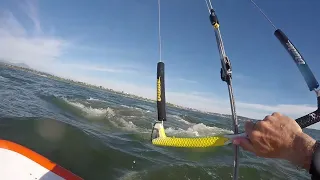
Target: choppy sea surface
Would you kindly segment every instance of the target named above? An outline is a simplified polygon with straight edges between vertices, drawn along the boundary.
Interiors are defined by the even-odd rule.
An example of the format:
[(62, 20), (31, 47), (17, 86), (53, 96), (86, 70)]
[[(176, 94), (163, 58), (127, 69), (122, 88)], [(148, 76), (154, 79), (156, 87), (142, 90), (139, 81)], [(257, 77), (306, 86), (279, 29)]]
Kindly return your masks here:
[[(13, 141), (23, 145), (45, 156), (51, 160), (85, 179), (100, 180), (111, 180), (115, 179), (124, 180), (193, 180), (232, 179), (233, 165), (233, 150), (231, 146), (202, 149), (186, 149), (157, 147), (150, 144), (151, 125), (156, 119), (156, 104), (119, 95), (103, 90), (88, 88), (65, 82), (62, 82), (27, 72), (0, 66), (0, 138)], [(201, 136), (231, 133), (231, 120), (228, 116), (209, 114), (168, 107), (168, 120), (165, 125), (167, 134), (177, 136)], [(285, 161), (274, 159), (259, 158), (240, 149), (240, 160), (239, 179), (254, 180), (300, 179), (310, 179), (309, 174), (304, 170), (298, 168)], [(305, 131), (313, 137), (319, 139), (319, 131), (307, 129)], [(240, 129), (243, 130), (244, 118), (240, 118)]]

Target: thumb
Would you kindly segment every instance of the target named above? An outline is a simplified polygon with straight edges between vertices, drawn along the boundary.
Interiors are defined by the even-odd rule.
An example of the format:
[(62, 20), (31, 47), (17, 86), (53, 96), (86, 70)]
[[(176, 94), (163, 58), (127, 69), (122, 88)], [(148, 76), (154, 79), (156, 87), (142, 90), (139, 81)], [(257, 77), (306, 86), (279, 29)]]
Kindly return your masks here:
[(238, 145), (244, 149), (245, 150), (250, 152), (255, 153), (255, 150), (252, 144), (249, 139), (245, 138), (236, 138), (233, 140), (233, 144)]

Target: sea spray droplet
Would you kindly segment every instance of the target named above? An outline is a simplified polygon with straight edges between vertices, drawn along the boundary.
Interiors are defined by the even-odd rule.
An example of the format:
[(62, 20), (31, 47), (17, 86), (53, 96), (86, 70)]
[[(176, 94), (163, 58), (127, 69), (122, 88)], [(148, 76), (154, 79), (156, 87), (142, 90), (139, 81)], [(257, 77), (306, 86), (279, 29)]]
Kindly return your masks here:
[[(133, 164), (135, 164), (135, 160), (133, 160)], [(133, 170), (133, 165), (132, 168)]]

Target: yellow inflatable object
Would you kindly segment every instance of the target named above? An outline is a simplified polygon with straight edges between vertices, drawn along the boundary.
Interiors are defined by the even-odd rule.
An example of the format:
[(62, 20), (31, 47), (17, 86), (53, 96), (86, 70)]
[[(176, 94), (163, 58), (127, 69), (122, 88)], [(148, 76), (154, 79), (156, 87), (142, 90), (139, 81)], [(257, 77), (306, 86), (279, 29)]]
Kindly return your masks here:
[(153, 145), (161, 146), (174, 147), (195, 148), (203, 148), (215, 146), (223, 146), (231, 143), (233, 138), (235, 137), (246, 136), (246, 134), (229, 135), (219, 136), (196, 137), (188, 137), (184, 138), (180, 137), (167, 137), (162, 123), (156, 123), (154, 126), (154, 130), (156, 130), (159, 132), (156, 132), (157, 137), (151, 140)]

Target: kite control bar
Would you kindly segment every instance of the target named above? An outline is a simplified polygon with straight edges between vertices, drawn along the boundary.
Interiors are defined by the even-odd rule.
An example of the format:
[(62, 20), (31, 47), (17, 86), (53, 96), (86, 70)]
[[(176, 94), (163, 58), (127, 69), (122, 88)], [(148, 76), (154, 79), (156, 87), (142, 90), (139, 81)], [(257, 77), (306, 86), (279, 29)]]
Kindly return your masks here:
[(311, 70), (301, 54), (285, 34), (284, 32), (277, 28), (274, 24), (262, 10), (253, 0), (250, 0), (254, 6), (258, 9), (265, 18), (273, 27), (275, 29), (274, 34), (293, 59), (302, 75), (310, 91), (315, 91), (317, 96), (317, 110), (304, 116), (297, 119), (296, 118), (296, 122), (301, 126), (299, 127), (304, 128), (316, 123), (320, 121), (320, 93), (318, 88), (319, 84)]

